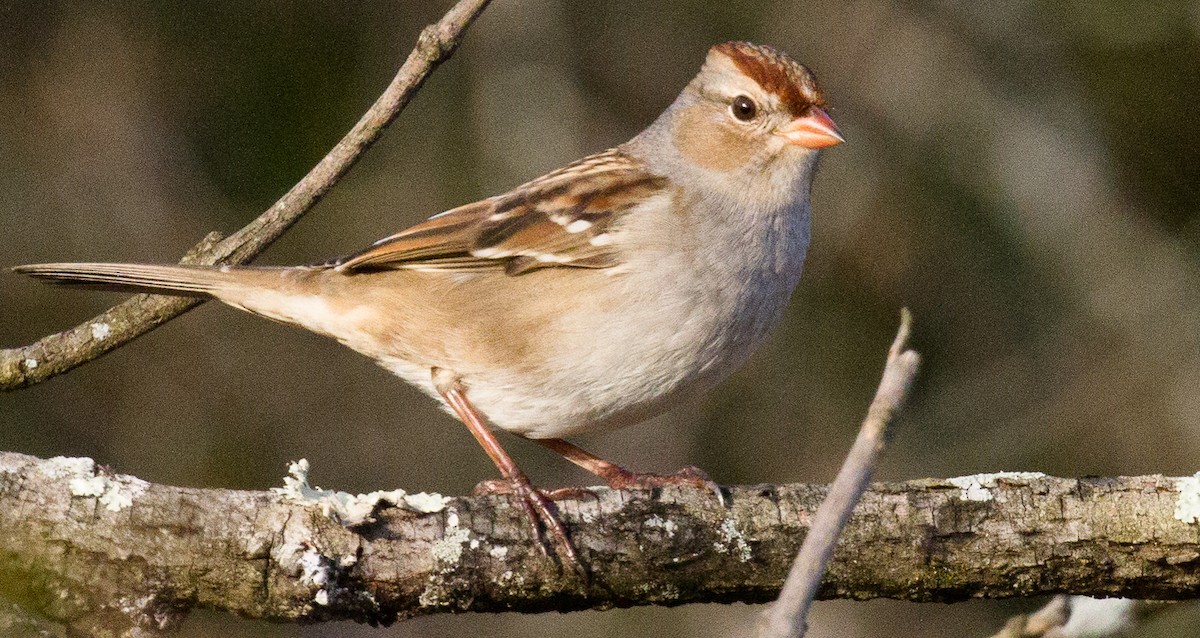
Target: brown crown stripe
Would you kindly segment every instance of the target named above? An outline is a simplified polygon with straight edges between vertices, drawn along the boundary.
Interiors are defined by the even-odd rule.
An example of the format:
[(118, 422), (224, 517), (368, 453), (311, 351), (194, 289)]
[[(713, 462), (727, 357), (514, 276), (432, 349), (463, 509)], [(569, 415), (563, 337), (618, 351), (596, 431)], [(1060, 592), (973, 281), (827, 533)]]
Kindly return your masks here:
[(785, 54), (770, 47), (741, 42), (727, 42), (715, 46), (714, 49), (730, 58), (741, 71), (760, 85), (764, 90), (777, 96), (793, 116), (800, 116), (811, 106), (826, 108), (825, 99), (811, 71)]

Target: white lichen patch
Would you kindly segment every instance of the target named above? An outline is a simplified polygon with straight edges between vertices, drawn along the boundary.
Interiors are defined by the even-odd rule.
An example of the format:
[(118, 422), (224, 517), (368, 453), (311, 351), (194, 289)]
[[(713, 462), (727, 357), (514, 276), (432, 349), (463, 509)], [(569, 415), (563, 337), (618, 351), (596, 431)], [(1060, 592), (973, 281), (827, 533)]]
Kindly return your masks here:
[(329, 604), (334, 578), (332, 561), (313, 548), (308, 548), (303, 552), (298, 562), (301, 568), (301, 582), (306, 585), (316, 585), (319, 589), (314, 595), (313, 602), (321, 606), (325, 606)]
[[(292, 556), (299, 569), (300, 584), (317, 587), (311, 602), (318, 606), (328, 606), (336, 599), (351, 593), (349, 589), (338, 586), (338, 576), (339, 572), (352, 566), (357, 562), (357, 557), (352, 554), (340, 557), (327, 555), (303, 541), (298, 545), (287, 542), (276, 551), (272, 550), (272, 555), (277, 557)], [(374, 602), (373, 597), (366, 593), (365, 599)], [(364, 594), (356, 594), (359, 598), (363, 598)]]
[(959, 497), (961, 500), (982, 502), (994, 500), (991, 492), (974, 476), (958, 477), (948, 479), (947, 482), (960, 488), (961, 492)]
[(960, 499), (966, 501), (985, 502), (995, 499), (990, 489), (997, 488), (999, 480), (1014, 481), (1028, 481), (1046, 477), (1042, 472), (998, 472), (951, 478), (945, 480), (960, 489)]
[(464, 527), (460, 527), (457, 512), (451, 509), (448, 514), (444, 537), (432, 544), (431, 551), (434, 558), (439, 564), (443, 573), (453, 570), (460, 560), (465, 547), (470, 541), (470, 530)]
[(663, 519), (657, 515), (653, 515), (646, 520), (645, 525), (648, 527), (662, 529), (669, 538), (674, 538), (678, 525), (673, 521), (669, 519)]
[(83, 478), (83, 477), (71, 479), (69, 483), (70, 492), (73, 496), (88, 497), (99, 497), (105, 493), (107, 486), (107, 480), (101, 476), (92, 476), (94, 477)]
[(735, 521), (727, 517), (722, 523), (719, 529), (722, 539), (722, 541), (714, 543), (714, 549), (720, 553), (727, 553), (731, 551), (736, 551), (741, 561), (746, 562), (752, 558), (752, 550), (745, 537), (737, 528)]
[(114, 481), (110, 481), (109, 487), (104, 494), (99, 499), (99, 503), (104, 506), (107, 510), (114, 512), (119, 512), (132, 506), (134, 495), (131, 491), (123, 489), (121, 485)]
[(111, 333), (111, 326), (107, 323), (99, 322), (90, 324), (89, 326), (92, 338), (99, 341), (102, 341), (109, 337)]
[(480, 546), (479, 542), (470, 538), (470, 529), (461, 526), (457, 511), (452, 508), (447, 513), (446, 523), (443, 537), (432, 544), (430, 551), (437, 567), (435, 572), (431, 574), (425, 588), (418, 598), (420, 604), (427, 607), (436, 607), (449, 603), (446, 579), (458, 566), (464, 551), (468, 546), (474, 549)]
[(489, 555), (494, 558), (502, 560), (507, 556), (509, 550), (507, 546), (494, 546), (489, 551)]
[(301, 579), (304, 584), (314, 584), (322, 587), (330, 581), (330, 565), (326, 558), (319, 552), (312, 548), (308, 548), (301, 556), (299, 562), (302, 571), (301, 575)]
[[(97, 498), (99, 504), (109, 511), (119, 512), (132, 506), (134, 498), (142, 495), (148, 487), (147, 483), (133, 477), (120, 475), (108, 476), (101, 474), (93, 474), (96, 464), (90, 459), (68, 459), (64, 457), (57, 457), (50, 462), (58, 462), (59, 467), (52, 471), (77, 475), (68, 479), (68, 487), (72, 496), (91, 498)], [(68, 477), (60, 474), (61, 479)]]
[(38, 360), (34, 358), (27, 358), (23, 360), (23, 364), (26, 370), (32, 370), (37, 368), (39, 364)]
[(58, 456), (50, 459), (40, 464), (40, 468), (49, 478), (62, 479), (75, 478), (81, 476), (91, 477), (95, 475), (95, 462), (91, 458), (81, 457), (66, 457)]
[(1190, 524), (1200, 522), (1200, 471), (1190, 477), (1183, 477), (1175, 479), (1175, 490), (1178, 494), (1174, 511), (1174, 517), (1178, 520)]
[(470, 531), (465, 528), (459, 528), (452, 530), (448, 530), (445, 536), (434, 543), (431, 549), (431, 553), (438, 562), (450, 566), (457, 564), (461, 558), (464, 548), (470, 537)]
[(374, 521), (374, 513), (383, 506), (394, 506), (421, 513), (433, 513), (443, 510), (450, 499), (441, 495), (426, 493), (408, 494), (405, 490), (377, 491), (358, 495), (311, 486), (308, 478), (310, 467), (305, 458), (290, 464), (288, 470), (289, 476), (284, 477), (284, 488), (271, 488), (273, 492), (289, 500), (319, 507), (323, 515), (337, 520), (349, 528)]
[[(448, 497), (435, 493), (420, 492), (415, 494), (403, 494), (404, 507), (411, 510), (422, 513), (433, 513), (442, 511), (451, 499)], [(396, 491), (403, 492), (402, 490), (395, 490), (386, 494), (395, 494)], [(395, 504), (397, 501), (390, 501)]]

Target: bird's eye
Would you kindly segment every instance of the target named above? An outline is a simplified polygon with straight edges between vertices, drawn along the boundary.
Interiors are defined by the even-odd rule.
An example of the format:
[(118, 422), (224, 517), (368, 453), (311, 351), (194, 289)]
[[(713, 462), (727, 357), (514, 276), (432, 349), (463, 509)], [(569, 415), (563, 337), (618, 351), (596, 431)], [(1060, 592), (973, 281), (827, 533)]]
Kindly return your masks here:
[(735, 98), (731, 105), (731, 111), (735, 118), (742, 121), (751, 121), (757, 114), (757, 105), (749, 96), (741, 95)]

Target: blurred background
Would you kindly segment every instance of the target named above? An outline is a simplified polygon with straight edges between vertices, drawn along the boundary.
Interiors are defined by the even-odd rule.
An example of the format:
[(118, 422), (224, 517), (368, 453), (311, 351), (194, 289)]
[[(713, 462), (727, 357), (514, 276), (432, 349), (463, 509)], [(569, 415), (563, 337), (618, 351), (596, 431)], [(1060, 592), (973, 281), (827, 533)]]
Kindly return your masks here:
[[(636, 469), (670, 471), (694, 463), (724, 483), (829, 482), (872, 396), (902, 306), (911, 307), (926, 367), (877, 478), (898, 479), (1032, 469), (1057, 475), (1192, 474), (1200, 447), (1200, 3), (1181, 1), (905, 1), (497, 0), (384, 138), (341, 185), (258, 263), (302, 263), (352, 251), (441, 210), (504, 190), (567, 162), (624, 141), (651, 121), (696, 72), (710, 44), (742, 38), (782, 48), (817, 71), (848, 144), (828, 151), (815, 187), (814, 237), (806, 272), (784, 324), (750, 363), (714, 393), (652, 423), (579, 441), (587, 447)], [(172, 1), (0, 3), (0, 265), (61, 260), (173, 261), (209, 230), (235, 230), (271, 204), (331, 147), (386, 85), (423, 25), (438, 19), (450, 1), (173, 2)], [(129, 346), (54, 381), (0, 397), (0, 449), (43, 456), (81, 454), (154, 483), (256, 489), (280, 485), (288, 460), (310, 459), (315, 483), (353, 492), (400, 487), (461, 495), (496, 471), (465, 429), (369, 360), (318, 337), (210, 303)], [(420, 619), (380, 631), (348, 624), (282, 628), (198, 612), (185, 626), (183, 636), (727, 636), (745, 633), (759, 607), (691, 606), (527, 617), (469, 615)], [(811, 636), (985, 636), (1041, 600), (928, 605), (880, 601), (818, 603)], [(0, 272), (0, 346), (16, 346), (84, 321), (122, 296), (58, 289)], [(507, 437), (510, 451), (541, 485), (590, 484), (591, 478), (535, 446)], [(1196, 616), (1170, 614), (1141, 635), (1198, 636)]]

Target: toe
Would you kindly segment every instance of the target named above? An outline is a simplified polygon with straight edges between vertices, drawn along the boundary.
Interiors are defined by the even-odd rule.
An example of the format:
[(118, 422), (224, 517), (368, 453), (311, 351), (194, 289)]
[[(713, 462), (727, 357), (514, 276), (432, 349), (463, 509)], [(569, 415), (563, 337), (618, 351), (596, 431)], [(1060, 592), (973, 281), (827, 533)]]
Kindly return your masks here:
[(512, 494), (517, 491), (512, 482), (500, 479), (489, 479), (481, 481), (475, 485), (472, 491), (472, 495), (476, 496), (480, 496), (500, 494)]

